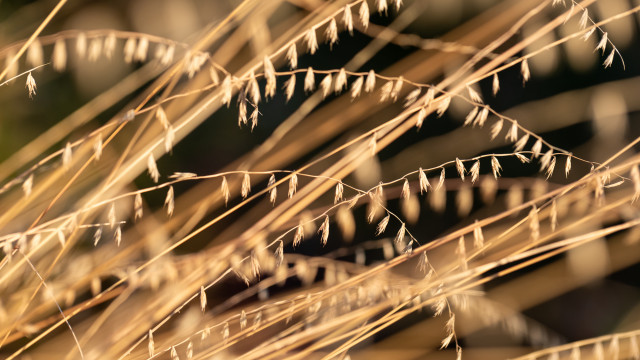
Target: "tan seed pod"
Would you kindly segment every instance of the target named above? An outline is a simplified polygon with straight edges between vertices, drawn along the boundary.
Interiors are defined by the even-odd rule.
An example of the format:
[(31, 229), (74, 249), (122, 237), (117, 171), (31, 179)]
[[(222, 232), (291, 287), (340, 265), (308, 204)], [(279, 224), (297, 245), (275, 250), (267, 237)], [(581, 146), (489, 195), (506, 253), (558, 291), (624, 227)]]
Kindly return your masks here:
[(286, 54), (286, 58), (289, 62), (290, 68), (293, 69), (297, 68), (298, 60), (296, 44), (292, 42), (288, 49)]
[(359, 11), (359, 15), (360, 21), (362, 25), (365, 30), (368, 28), (370, 15), (369, 7), (368, 6), (367, 1), (363, 1), (361, 4)]
[(310, 54), (314, 55), (318, 48), (318, 46), (315, 28), (310, 28), (305, 34), (305, 39), (307, 46), (307, 50)]

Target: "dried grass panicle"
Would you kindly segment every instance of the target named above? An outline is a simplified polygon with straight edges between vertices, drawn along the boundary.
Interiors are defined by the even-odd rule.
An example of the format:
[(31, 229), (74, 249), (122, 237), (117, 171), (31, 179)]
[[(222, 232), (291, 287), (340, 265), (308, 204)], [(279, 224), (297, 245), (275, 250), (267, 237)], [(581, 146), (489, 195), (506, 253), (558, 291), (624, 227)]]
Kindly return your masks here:
[[(466, 329), (452, 310), (482, 297), (477, 286), (508, 273), (507, 284), (534, 288), (543, 300), (554, 300), (546, 288), (515, 271), (540, 261), (547, 244), (559, 253), (566, 250), (557, 234), (576, 231), (576, 237), (605, 237), (612, 271), (620, 260), (617, 237), (635, 237), (634, 202), (640, 195), (640, 174), (636, 159), (626, 153), (634, 144), (600, 163), (576, 156), (546, 134), (567, 131), (566, 122), (553, 121), (564, 105), (550, 97), (544, 85), (536, 96), (536, 121), (506, 117), (493, 109), (504, 108), (504, 94), (517, 86), (506, 75), (512, 66), (525, 83), (537, 76), (541, 58), (561, 48), (571, 58), (568, 40), (582, 37), (593, 44), (570, 44), (597, 51), (594, 60), (609, 68), (620, 53), (611, 40), (618, 37), (613, 23), (639, 10), (611, 15), (596, 6), (585, 8), (575, 1), (533, 5), (530, 10), (507, 5), (500, 22), (475, 22), (473, 8), (468, 18), (489, 46), (465, 36), (465, 27), (453, 29), (446, 42), (418, 37), (402, 22), (422, 12), (419, 2), (410, 3), (405, 11), (401, 0), (358, 1), (286, 8), (257, 1), (244, 2), (209, 28), (200, 29), (187, 44), (149, 34), (116, 30), (66, 31), (48, 35), (39, 34), (0, 50), (5, 60), (1, 85), (10, 85), (13, 76), (24, 76), (29, 97), (46, 90), (44, 75), (36, 88), (35, 74), (64, 71), (83, 60), (81, 72), (111, 58), (133, 74), (95, 98), (0, 165), (3, 234), (1, 238), (0, 287), (16, 289), (15, 296), (0, 303), (0, 321), (7, 331), (0, 333), (0, 358), (38, 357), (59, 324), (47, 323), (55, 310), (55, 297), (62, 298), (71, 336), (56, 337), (69, 358), (101, 348), (107, 358), (146, 357), (286, 356), (324, 356), (332, 358), (365, 351), (368, 339), (428, 305), (439, 315), (449, 312), (441, 345), (462, 354), (457, 332)], [(258, 143), (232, 160), (226, 151), (216, 152), (214, 165), (226, 164), (224, 170), (190, 170), (189, 152), (203, 122), (216, 126), (223, 123), (233, 99), (240, 128), (223, 134), (230, 140), (243, 131)], [(603, 358), (640, 357), (635, 334), (599, 338), (533, 353), (530, 358), (593, 355)], [(505, 154), (494, 153), (502, 143), (469, 142), (459, 137), (462, 130), (474, 137), (486, 123), (492, 141), (502, 135), (513, 150)], [(122, 327), (133, 330), (110, 337), (102, 308), (124, 313)], [(395, 46), (418, 49), (382, 69), (378, 58)], [(575, 92), (557, 95), (588, 108), (591, 100)], [(515, 179), (519, 164), (527, 173), (537, 158), (541, 174)], [(536, 51), (532, 41), (547, 35), (564, 36)], [(575, 225), (590, 219), (607, 219), (596, 232)], [(155, 157), (165, 153), (172, 158), (162, 162), (171, 175), (162, 180)], [(32, 283), (54, 289), (56, 296), (36, 297)], [(131, 182), (146, 171), (154, 184), (144, 189)], [(622, 81), (606, 85), (628, 97), (634, 94)], [(100, 125), (94, 121), (120, 109), (121, 118)], [(154, 297), (125, 297), (132, 289), (152, 290)], [(375, 225), (375, 239), (365, 239), (366, 228), (365, 219)], [(263, 131), (249, 134), (257, 125), (259, 115), (270, 123)], [(91, 327), (77, 314), (98, 311)], [(277, 204), (278, 187), (288, 185), (287, 200)], [(561, 160), (566, 179), (550, 178)], [(341, 235), (328, 244), (332, 219)], [(141, 317), (150, 310), (154, 310), (153, 323), (141, 324)], [(511, 327), (522, 331), (527, 324), (501, 319)], [(494, 94), (491, 107), (483, 103), (484, 90)], [(226, 145), (214, 133), (209, 145), (217, 147)], [(465, 71), (446, 73), (451, 64), (461, 64)], [(592, 171), (583, 173), (577, 162), (592, 165)], [(244, 283), (248, 288), (235, 291), (232, 282)], [(232, 189), (239, 199), (228, 209)], [(426, 225), (436, 222), (438, 231), (424, 231)], [(394, 232), (382, 237), (393, 218)], [(42, 23), (59, 27), (55, 16)], [(341, 40), (341, 31), (360, 35)], [(84, 237), (93, 242), (93, 249), (81, 245)], [(519, 313), (517, 295), (510, 315)], [(33, 272), (21, 270), (25, 263), (33, 263)], [(561, 290), (572, 290), (572, 281), (564, 282)], [(272, 110), (287, 102), (286, 113)], [(299, 176), (310, 179), (299, 190)], [(224, 294), (214, 302), (206, 293)], [(627, 257), (637, 242), (627, 242)], [(51, 269), (40, 279), (36, 269)], [(315, 235), (321, 243), (303, 243)], [(98, 246), (105, 230), (109, 241)], [(336, 333), (321, 330), (338, 327), (344, 331)], [(83, 290), (92, 298), (76, 299)], [(476, 187), (482, 202), (473, 202)], [(171, 292), (171, 301), (156, 305)], [(370, 5), (377, 16), (370, 24)], [(44, 63), (51, 53), (52, 70)]]

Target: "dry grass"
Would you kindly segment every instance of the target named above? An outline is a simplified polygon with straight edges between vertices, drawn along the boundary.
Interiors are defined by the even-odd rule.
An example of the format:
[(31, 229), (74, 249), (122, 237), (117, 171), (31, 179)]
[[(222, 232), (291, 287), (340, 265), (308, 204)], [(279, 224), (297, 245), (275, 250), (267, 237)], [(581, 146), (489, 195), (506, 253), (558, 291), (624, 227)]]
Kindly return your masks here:
[(0, 88), (2, 105), (0, 216), (0, 354), (6, 359), (155, 359), (404, 358), (639, 359), (638, 271), (640, 171), (637, 150), (637, 48), (632, 47), (639, 7), (622, 0), (357, 1), (228, 1), (213, 6), (202, 1), (137, 2), (129, 4), (37, 3), (15, 9), (2, 23)]

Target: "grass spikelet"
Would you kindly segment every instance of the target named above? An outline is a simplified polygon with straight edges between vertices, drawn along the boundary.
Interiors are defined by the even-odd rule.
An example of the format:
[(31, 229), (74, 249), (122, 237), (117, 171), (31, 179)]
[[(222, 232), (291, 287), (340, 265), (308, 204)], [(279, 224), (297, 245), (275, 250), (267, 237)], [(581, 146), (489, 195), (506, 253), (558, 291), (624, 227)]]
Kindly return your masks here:
[(269, 190), (269, 199), (273, 206), (275, 206), (275, 203), (277, 199), (277, 188), (275, 185), (276, 181), (275, 176), (274, 174), (271, 174), (269, 179), (268, 182), (268, 187), (272, 189)]
[(444, 349), (449, 346), (454, 336), (454, 334), (452, 333), (448, 335), (441, 341), (441, 345), (440, 348), (441, 350)]
[[(228, 107), (230, 104), (232, 96), (232, 91), (231, 76), (227, 75), (229, 76), (226, 76), (221, 85), (221, 92), (222, 94), (221, 99), (221, 103), (226, 105)], [(275, 87), (275, 83), (274, 81), (274, 85)]]
[(248, 96), (251, 100), (256, 107), (259, 103), (261, 99), (260, 91), (259, 86), (257, 80), (253, 71), (252, 70), (249, 76), (248, 87)]
[(397, 80), (396, 80), (390, 93), (390, 95), (391, 99), (395, 102), (396, 101), (404, 83), (404, 78), (400, 75)]
[(259, 112), (258, 108), (256, 106), (252, 112), (250, 116), (251, 122), (251, 130), (253, 131), (254, 128), (257, 127), (258, 123), (258, 117), (260, 113)]
[(115, 50), (117, 40), (115, 32), (111, 31), (107, 36), (104, 41), (103, 48), (103, 52), (107, 59), (111, 59)]
[(364, 83), (364, 79), (361, 75), (352, 83), (351, 88), (351, 96), (352, 100), (360, 96), (362, 91), (362, 88)]
[(171, 346), (170, 350), (170, 354), (171, 360), (179, 360), (179, 358), (176, 348), (175, 350), (175, 346)]
[(386, 14), (388, 9), (388, 5), (387, 0), (376, 0), (377, 8), (378, 13), (382, 14)]
[(139, 40), (135, 51), (134, 58), (135, 61), (142, 62), (146, 61), (148, 50), (149, 45), (149, 41), (148, 38), (143, 36)]
[(528, 142), (529, 138), (529, 134), (525, 134), (515, 143), (514, 148), (514, 152), (521, 152), (524, 148)]
[(419, 88), (415, 88), (417, 89), (412, 90), (405, 98), (404, 106), (405, 108), (410, 106), (415, 103), (419, 96), (421, 92), (421, 89)]
[(370, 13), (367, 1), (363, 1), (361, 4), (359, 11), (359, 18), (362, 25), (365, 30), (368, 28), (370, 16)]
[(93, 238), (93, 243), (94, 247), (97, 246), (97, 245), (100, 240), (102, 236), (102, 228), (100, 227), (98, 227), (94, 233)]
[(289, 63), (290, 69), (294, 69), (297, 68), (298, 60), (297, 50), (296, 43), (294, 42), (287, 48), (286, 58)]
[(439, 118), (440, 117), (447, 111), (451, 101), (451, 97), (449, 95), (445, 95), (439, 102), (436, 109), (436, 112)]
[(606, 68), (611, 67), (615, 54), (615, 49), (613, 49), (606, 58), (603, 63), (604, 68)]
[(470, 98), (473, 102), (480, 103), (480, 104), (483, 103), (482, 97), (481, 97), (479, 93), (470, 86), (467, 86), (466, 88)]
[(602, 51), (602, 55), (604, 55), (605, 52), (608, 39), (608, 35), (607, 32), (604, 32), (600, 40), (595, 49), (595, 51), (601, 50)]
[(187, 346), (186, 356), (188, 360), (193, 358), (193, 342), (191, 341), (190, 340)]
[(479, 109), (476, 105), (467, 115), (463, 124), (463, 126), (468, 126), (472, 124), (478, 113)]
[(428, 190), (428, 186), (429, 188), (431, 186), (425, 173), (423, 169), (419, 167), (419, 181), (420, 191), (421, 195), (424, 191), (425, 194)]
[(579, 21), (579, 25), (580, 29), (585, 29), (587, 25), (589, 19), (588, 10), (586, 7), (583, 11)]
[(67, 142), (62, 154), (62, 161), (63, 167), (67, 170), (70, 168), (72, 159), (73, 151), (70, 142)]
[(440, 174), (438, 182), (435, 188), (435, 190), (439, 190), (444, 184), (445, 176), (445, 170), (446, 169), (442, 168)]
[(428, 269), (429, 265), (428, 259), (426, 251), (423, 251), (420, 256), (418, 261), (417, 268), (421, 273), (426, 274)]
[(378, 224), (376, 230), (376, 236), (382, 235), (381, 234), (385, 231), (390, 219), (390, 214), (387, 214)]
[(285, 93), (287, 103), (292, 97), (295, 89), (296, 80), (296, 78), (295, 74), (292, 74), (289, 79), (285, 82)]
[(66, 69), (67, 59), (67, 55), (66, 44), (64, 39), (60, 38), (61, 39), (57, 39), (54, 45), (52, 57), (53, 68), (60, 73)]
[(164, 143), (165, 152), (169, 153), (172, 151), (174, 142), (175, 140), (175, 131), (173, 127), (169, 126), (166, 130), (165, 132)]
[(499, 119), (491, 128), (491, 135), (490, 139), (493, 140), (499, 135), (503, 127), (503, 123), (504, 123), (503, 119)]
[(137, 220), (143, 217), (143, 205), (142, 198), (140, 193), (135, 194), (134, 205), (134, 220)]
[(310, 92), (314, 90), (315, 88), (315, 76), (311, 67), (310, 66), (307, 70), (305, 77), (304, 84), (304, 91), (306, 92)]
[(342, 182), (338, 182), (336, 185), (335, 192), (334, 200), (334, 204), (336, 204), (341, 201), (343, 200), (344, 187)]
[(618, 335), (614, 335), (611, 340), (609, 345), (608, 352), (608, 358), (614, 360), (618, 360), (620, 355), (619, 337)]
[(160, 60), (160, 65), (164, 67), (168, 66), (174, 61), (175, 49), (175, 45), (172, 45), (168, 46), (165, 52)]
[(93, 145), (94, 152), (94, 156), (96, 161), (100, 160), (102, 153), (103, 144), (102, 141), (102, 134), (98, 134), (95, 141)]
[(31, 100), (35, 94), (36, 96), (36, 92), (37, 88), (35, 80), (30, 71), (27, 76), (26, 84), (25, 86), (28, 90), (28, 95)]
[(638, 344), (637, 337), (634, 335), (629, 338), (630, 343), (629, 345), (633, 359), (640, 359), (640, 347)]
[(251, 190), (251, 186), (250, 177), (249, 173), (244, 172), (243, 178), (241, 186), (241, 195), (243, 199), (247, 198)]
[(573, 346), (573, 347), (570, 354), (570, 360), (581, 360), (581, 355), (579, 346)]
[(174, 205), (175, 207), (174, 200), (174, 191), (172, 186), (170, 186), (167, 192), (165, 199), (164, 204), (167, 208), (167, 214), (170, 218), (171, 217), (174, 211)]
[(116, 214), (115, 205), (116, 204), (112, 203), (109, 208), (109, 209), (107, 217), (110, 228), (113, 229), (116, 223)]
[(41, 42), (36, 38), (31, 44), (27, 50), (26, 59), (27, 65), (33, 67), (41, 66), (44, 62), (44, 58), (42, 46)]
[(353, 17), (350, 4), (346, 4), (343, 10), (343, 21), (345, 28), (349, 33), (352, 37), (353, 35)]
[(401, 197), (406, 200), (407, 199), (409, 198), (411, 194), (410, 187), (409, 183), (407, 179), (404, 179), (403, 185), (401, 193)]
[(474, 120), (473, 124), (474, 126), (483, 127), (488, 117), (489, 111), (487, 107), (483, 107), (482, 109)]
[(320, 84), (320, 88), (322, 92), (323, 99), (327, 97), (331, 91), (332, 76), (331, 74), (327, 74), (323, 79)]
[(456, 157), (455, 161), (456, 167), (456, 169), (463, 182), (465, 180), (465, 176), (466, 170), (463, 163), (460, 159)]
[(122, 232), (121, 227), (119, 224), (116, 228), (114, 235), (114, 240), (116, 244), (117, 247), (119, 247), (121, 243), (122, 239)]
[(167, 117), (166, 113), (163, 108), (162, 106), (158, 106), (157, 110), (156, 108), (155, 116), (158, 121), (163, 127), (166, 131), (169, 128), (170, 124)]
[(365, 86), (364, 90), (367, 94), (373, 91), (375, 87), (376, 81), (375, 72), (372, 70), (370, 70), (367, 75), (365, 82)]
[(347, 80), (346, 73), (344, 68), (341, 68), (336, 77), (334, 87), (334, 92), (337, 94), (341, 93), (343, 89), (347, 87)]
[(400, 228), (397, 233), (394, 239), (394, 243), (397, 244), (402, 244), (404, 240), (406, 231), (406, 228), (404, 223), (402, 223)]
[(228, 184), (226, 177), (223, 176), (221, 184), (221, 192), (225, 202), (225, 206), (227, 206), (229, 197), (230, 197), (230, 192)]
[(551, 149), (549, 149), (542, 157), (540, 160), (540, 170), (541, 172), (548, 168), (551, 162), (551, 161), (553, 154), (553, 150)]
[(469, 173), (470, 173), (471, 178), (471, 182), (474, 183), (478, 180), (480, 169), (480, 164), (479, 160), (476, 160), (470, 169)]
[(520, 68), (521, 75), (523, 79), (523, 86), (530, 78), (530, 71), (527, 58), (526, 60), (525, 58), (521, 63), (521, 70)]
[(500, 89), (500, 83), (499, 78), (497, 73), (496, 72), (493, 76), (492, 81), (492, 92), (494, 96), (496, 96)]
[(442, 186), (434, 188), (436, 189), (430, 193), (429, 199), (429, 203), (431, 207), (434, 211), (439, 213), (443, 213), (446, 207), (446, 190), (443, 184)]
[(492, 172), (494, 176), (495, 179), (497, 180), (500, 175), (500, 170), (501, 172), (502, 168), (498, 160), (495, 156), (492, 156), (491, 159), (491, 164)]
[(312, 56), (317, 51), (318, 47), (318, 45), (315, 28), (312, 27), (306, 32), (304, 37), (307, 46), (307, 50)]
[(592, 29), (587, 32), (581, 37), (584, 40), (582, 41), (587, 41), (595, 31), (596, 29), (596, 27), (593, 27)]
[(296, 173), (292, 173), (292, 175), (289, 182), (288, 195), (289, 198), (292, 198), (295, 194), (297, 190), (298, 182), (298, 178)]
[(512, 142), (516, 142), (518, 139), (518, 127), (517, 122), (513, 122), (511, 127), (505, 138), (507, 141)]
[(295, 247), (299, 245), (302, 241), (304, 238), (304, 225), (302, 221), (300, 221), (300, 222), (296, 228), (294, 236), (293, 245)]
[(77, 56), (81, 59), (85, 58), (87, 51), (87, 38), (85, 33), (81, 33), (77, 36), (76, 40), (76, 44), (75, 49)]
[(275, 95), (276, 87), (276, 82), (275, 69), (269, 57), (266, 54), (263, 59), (264, 76), (266, 80), (265, 93), (265, 98), (271, 98)]
[(132, 37), (130, 37), (126, 40), (123, 51), (124, 55), (124, 59), (125, 63), (130, 63), (133, 61), (136, 48), (136, 39)]
[(419, 110), (416, 121), (416, 126), (418, 130), (420, 130), (427, 115), (427, 112), (425, 107), (423, 107)]
[(385, 83), (380, 90), (380, 102), (384, 102), (388, 100), (390, 98), (392, 90), (393, 90), (394, 82), (390, 80)]
[(153, 357), (154, 355), (154, 348), (155, 346), (153, 334), (152, 330), (149, 330), (148, 333), (148, 351), (149, 357)]
[(154, 156), (150, 153), (147, 159), (147, 168), (149, 176), (151, 177), (154, 182), (154, 183), (158, 183), (159, 178), (160, 176)]
[(244, 91), (240, 91), (238, 95), (237, 103), (238, 105), (238, 127), (241, 127), (243, 125), (247, 125), (248, 120), (247, 117), (247, 102), (246, 97)]
[(323, 222), (320, 227), (319, 226), (318, 232), (321, 236), (321, 242), (323, 246), (326, 246), (328, 240), (329, 234), (329, 217), (325, 215)]
[(332, 18), (329, 22), (329, 23), (325, 31), (325, 35), (329, 44), (331, 49), (334, 44), (338, 42), (338, 33), (337, 26), (335, 18)]
[(474, 246), (478, 249), (480, 249), (484, 247), (484, 238), (483, 234), (482, 229), (479, 225), (477, 220), (475, 220), (473, 232), (474, 240)]
[(555, 168), (556, 162), (556, 157), (553, 157), (546, 171), (546, 179), (548, 180), (553, 174)]
[(593, 349), (594, 358), (597, 360), (605, 360), (604, 354), (604, 350), (601, 342), (599, 341), (595, 343)]
[(27, 178), (22, 184), (22, 189), (25, 195), (25, 197), (29, 197), (32, 191), (34, 179), (34, 175), (32, 174), (30, 174)]

